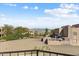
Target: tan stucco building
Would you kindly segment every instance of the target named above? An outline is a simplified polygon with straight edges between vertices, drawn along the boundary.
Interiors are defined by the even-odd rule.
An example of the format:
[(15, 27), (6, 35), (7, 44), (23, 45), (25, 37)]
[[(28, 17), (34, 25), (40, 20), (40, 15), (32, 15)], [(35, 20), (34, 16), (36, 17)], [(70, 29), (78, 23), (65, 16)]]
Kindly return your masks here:
[[(61, 27), (62, 28), (58, 28), (53, 30), (53, 34), (60, 34), (65, 40), (60, 42), (63, 42), (64, 45), (64, 41), (65, 42), (70, 45), (79, 45), (79, 24), (77, 24), (75, 25), (69, 26), (69, 25)], [(56, 35), (54, 35), (54, 36), (55, 36)]]
[(75, 24), (77, 25), (72, 25), (71, 29), (70, 30), (70, 37), (69, 35), (70, 39), (70, 44), (73, 45), (79, 45), (79, 25), (78, 27), (79, 24)]

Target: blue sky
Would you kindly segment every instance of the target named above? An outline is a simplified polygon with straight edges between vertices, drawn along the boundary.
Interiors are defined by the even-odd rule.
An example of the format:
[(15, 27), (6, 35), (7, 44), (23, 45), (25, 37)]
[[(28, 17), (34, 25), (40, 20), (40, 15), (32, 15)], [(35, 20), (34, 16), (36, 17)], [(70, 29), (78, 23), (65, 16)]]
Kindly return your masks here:
[(78, 24), (79, 22), (79, 6), (78, 2), (77, 4), (71, 3), (66, 4), (68, 3), (13, 3), (15, 4), (9, 3), (1, 3), (0, 6), (0, 26), (4, 26), (2, 25), (7, 24), (15, 26), (22, 26), (30, 28), (53, 28), (60, 27), (66, 25)]

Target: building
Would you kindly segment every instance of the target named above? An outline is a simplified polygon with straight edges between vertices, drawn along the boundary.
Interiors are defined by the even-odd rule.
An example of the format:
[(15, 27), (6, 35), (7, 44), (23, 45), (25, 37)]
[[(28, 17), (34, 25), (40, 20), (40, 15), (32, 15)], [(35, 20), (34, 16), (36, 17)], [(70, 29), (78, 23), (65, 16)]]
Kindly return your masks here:
[[(74, 24), (76, 25), (69, 26), (69, 25), (61, 27), (62, 28), (58, 28), (53, 30), (53, 33), (54, 39), (56, 35), (61, 35), (61, 38), (64, 38), (64, 40), (61, 40), (62, 44), (65, 44), (66, 41), (66, 44), (73, 45), (79, 45), (79, 24)], [(58, 38), (57, 37), (57, 39), (58, 39)]]
[(72, 25), (70, 31), (70, 37), (69, 35), (70, 39), (70, 44), (73, 45), (79, 45), (79, 24), (75, 24), (77, 25)]

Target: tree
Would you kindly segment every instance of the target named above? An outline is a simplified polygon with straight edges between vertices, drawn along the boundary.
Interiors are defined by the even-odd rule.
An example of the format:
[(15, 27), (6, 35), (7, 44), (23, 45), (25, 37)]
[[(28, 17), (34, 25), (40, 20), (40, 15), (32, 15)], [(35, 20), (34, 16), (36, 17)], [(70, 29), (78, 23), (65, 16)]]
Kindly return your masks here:
[(5, 41), (13, 40), (17, 40), (19, 38), (15, 35), (17, 34), (9, 34), (9, 35), (2, 37), (5, 39), (7, 40)]
[(4, 39), (8, 41), (9, 40), (15, 40), (21, 38), (21, 39), (28, 36), (29, 35), (28, 32), (29, 34), (29, 29), (24, 27), (18, 27), (14, 28), (13, 26), (9, 25), (4, 25), (3, 29), (5, 36), (2, 37), (2, 39)]
[(15, 28), (11, 25), (9, 25), (5, 24), (4, 27), (2, 27), (5, 35), (12, 34), (14, 29)]
[(45, 31), (44, 36), (48, 35), (48, 29), (46, 27)]
[(28, 37), (32, 36), (31, 35), (29, 32), (29, 31), (23, 36)]
[(29, 29), (28, 28), (20, 27), (16, 27), (15, 30), (15, 34), (17, 34), (17, 37), (20, 38), (27, 37), (28, 35)]
[[(0, 39), (11, 40), (16, 39), (15, 38), (15, 36), (13, 36), (14, 28), (12, 25), (9, 25), (5, 24), (2, 28), (2, 30), (4, 33), (3, 37)], [(12, 39), (12, 38), (13, 38), (14, 39)]]
[(34, 33), (35, 38), (37, 35), (38, 37), (38, 32), (36, 30)]

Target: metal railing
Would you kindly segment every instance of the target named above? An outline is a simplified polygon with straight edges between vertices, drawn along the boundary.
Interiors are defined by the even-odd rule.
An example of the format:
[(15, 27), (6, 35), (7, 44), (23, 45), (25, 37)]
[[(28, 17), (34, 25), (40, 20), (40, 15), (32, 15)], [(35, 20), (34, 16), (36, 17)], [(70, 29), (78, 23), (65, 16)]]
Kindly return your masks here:
[(15, 53), (17, 57), (18, 56), (21, 56), (20, 53), (23, 53), (22, 56), (28, 56), (26, 55), (31, 56), (42, 56), (40, 55), (45, 56), (54, 56), (52, 55), (57, 56), (76, 56), (74, 55), (62, 53), (53, 52), (49, 51), (39, 50), (23, 50), (19, 51), (14, 51), (4, 52), (0, 52), (1, 57), (2, 56), (7, 56), (4, 54), (8, 54), (8, 56), (15, 56), (11, 54)]

